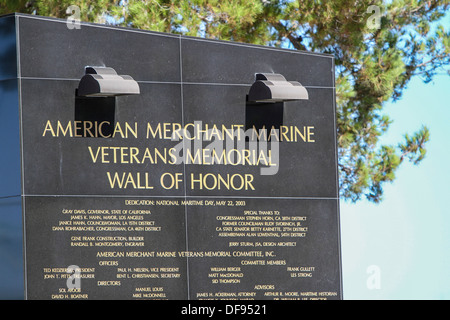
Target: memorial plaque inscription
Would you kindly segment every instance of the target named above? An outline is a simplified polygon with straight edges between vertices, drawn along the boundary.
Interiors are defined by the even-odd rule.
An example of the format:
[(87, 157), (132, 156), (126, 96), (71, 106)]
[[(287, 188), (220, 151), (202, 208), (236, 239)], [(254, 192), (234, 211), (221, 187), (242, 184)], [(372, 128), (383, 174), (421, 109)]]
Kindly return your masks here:
[[(242, 44), (82, 23), (80, 29), (68, 29), (64, 21), (25, 15), (3, 17), (16, 25), (18, 102), (0, 106), (20, 113), (21, 187), (24, 239), (25, 299), (338, 299), (342, 299), (335, 120), (334, 62), (331, 56)], [(132, 77), (139, 85), (139, 94), (102, 97), (78, 97), (77, 89), (86, 66), (105, 66)], [(282, 75), (290, 81), (297, 81), (308, 97), (293, 101), (249, 102), (247, 96), (257, 73)]]

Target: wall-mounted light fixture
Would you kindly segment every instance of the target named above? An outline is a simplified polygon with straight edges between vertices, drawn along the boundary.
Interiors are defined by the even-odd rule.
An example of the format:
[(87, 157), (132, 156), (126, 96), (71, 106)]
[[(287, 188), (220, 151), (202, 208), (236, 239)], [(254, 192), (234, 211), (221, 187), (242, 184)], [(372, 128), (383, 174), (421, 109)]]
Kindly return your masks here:
[(110, 96), (129, 95), (140, 94), (139, 84), (130, 76), (126, 75), (118, 75), (116, 71), (112, 68), (106, 67), (85, 67), (85, 74), (80, 80), (77, 92), (77, 96)]
[(269, 73), (258, 73), (255, 80), (250, 89), (248, 96), (248, 101), (253, 102), (279, 102), (299, 100), (307, 100), (309, 99), (307, 90), (298, 81), (288, 81), (281, 74)]

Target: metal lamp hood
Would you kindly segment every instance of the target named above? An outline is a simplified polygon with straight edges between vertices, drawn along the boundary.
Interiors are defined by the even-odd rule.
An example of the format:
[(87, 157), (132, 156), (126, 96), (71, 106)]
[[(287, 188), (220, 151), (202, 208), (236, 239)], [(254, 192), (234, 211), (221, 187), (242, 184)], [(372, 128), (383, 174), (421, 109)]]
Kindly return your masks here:
[(125, 75), (118, 75), (114, 69), (109, 67), (85, 67), (85, 74), (80, 80), (78, 88), (78, 96), (108, 96), (131, 95), (140, 94), (140, 89), (138, 84), (131, 76)]
[(254, 102), (277, 102), (301, 100), (308, 100), (309, 98), (306, 88), (296, 81), (287, 81), (283, 75), (272, 73), (258, 73), (255, 80), (250, 89), (248, 96), (248, 100)]

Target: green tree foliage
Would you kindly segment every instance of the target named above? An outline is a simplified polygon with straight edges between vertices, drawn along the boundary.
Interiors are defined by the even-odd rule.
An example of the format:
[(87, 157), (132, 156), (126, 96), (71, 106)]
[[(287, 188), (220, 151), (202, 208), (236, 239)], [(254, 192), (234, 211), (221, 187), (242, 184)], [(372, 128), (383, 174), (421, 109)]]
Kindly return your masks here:
[(303, 0), (299, 1), (287, 0), (142, 0), (113, 1), (109, 0), (83, 1), (64, 0), (2, 0), (0, 4), (0, 13), (21, 12), (63, 18), (67, 17), (66, 8), (70, 5), (80, 6), (80, 20), (209, 38), (275, 46), (289, 47), (293, 49), (331, 54), (335, 55), (340, 186), (341, 197), (355, 202), (364, 196), (375, 203), (382, 199), (383, 183), (394, 181), (396, 169), (406, 159), (417, 165), (426, 155), (425, 145), (431, 135), (425, 126), (412, 135), (407, 134), (397, 146), (380, 145), (379, 138), (388, 130), (391, 120), (382, 111), (386, 102), (398, 100), (413, 76), (422, 77), (425, 82), (431, 81), (434, 75), (450, 65), (450, 34), (442, 25), (432, 28), (431, 23), (440, 23), (450, 5), (450, 0), (374, 0), (370, 1), (354, 0)]

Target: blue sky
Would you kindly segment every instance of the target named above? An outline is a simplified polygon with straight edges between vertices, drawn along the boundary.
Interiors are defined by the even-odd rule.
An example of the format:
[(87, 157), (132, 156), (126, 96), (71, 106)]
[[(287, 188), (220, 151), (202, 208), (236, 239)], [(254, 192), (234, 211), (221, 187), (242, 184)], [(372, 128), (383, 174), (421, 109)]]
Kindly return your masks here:
[[(344, 299), (450, 299), (450, 201), (450, 173), (449, 169), (450, 147), (448, 131), (450, 127), (450, 75), (440, 75), (435, 77), (433, 82), (426, 84), (418, 78), (412, 79), (401, 100), (387, 105), (385, 111), (394, 121), (389, 130), (382, 139), (383, 143), (396, 145), (406, 133), (413, 133), (423, 125), (427, 126), (431, 133), (426, 158), (417, 166), (405, 162), (397, 172), (397, 178), (393, 183), (385, 185), (384, 200), (379, 205), (364, 201), (354, 204), (341, 201), (341, 241), (342, 246)], [(375, 275), (379, 281), (375, 288), (366, 284), (369, 278), (373, 280)], [(376, 274), (370, 270), (371, 265)]]

